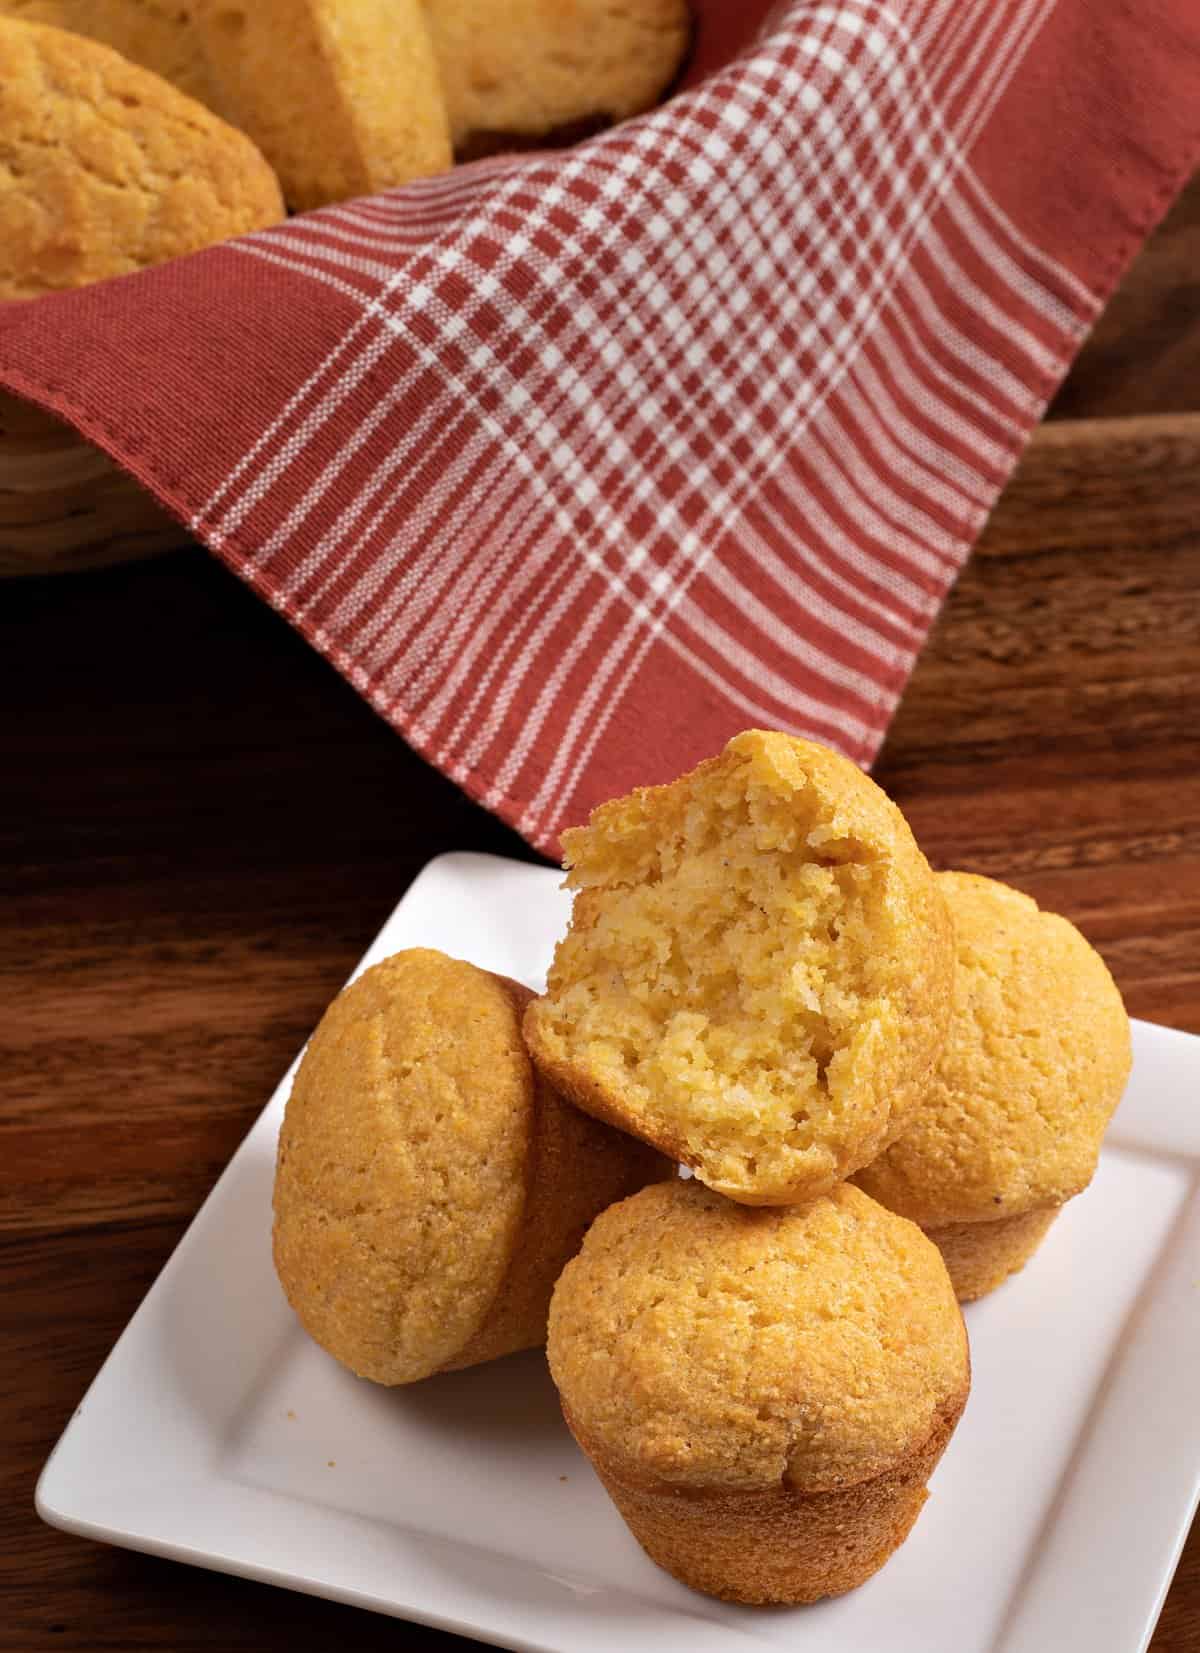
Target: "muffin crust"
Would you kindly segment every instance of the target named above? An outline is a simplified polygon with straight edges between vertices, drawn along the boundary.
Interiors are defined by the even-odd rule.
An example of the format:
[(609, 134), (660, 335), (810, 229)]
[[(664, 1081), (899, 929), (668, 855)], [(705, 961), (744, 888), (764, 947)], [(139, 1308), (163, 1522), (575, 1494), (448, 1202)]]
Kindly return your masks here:
[(784, 1204), (815, 1196), (870, 1160), (902, 1129), (940, 1052), (949, 1016), (953, 957), (948, 915), (931, 873), (898, 809), (852, 763), (825, 748), (783, 735), (751, 731), (734, 738), (720, 755), (668, 786), (644, 789), (599, 807), (587, 827), (563, 834), (570, 884), (576, 891), (570, 933), (557, 947), (546, 994), (527, 1012), (526, 1033), (536, 1063), (577, 1104), (681, 1159), (710, 1187), (747, 1204)]
[(522, 1042), (519, 1023), (529, 990), (438, 952), (416, 949), (395, 955), (365, 973), (334, 1001), (312, 1038), (295, 1081), (280, 1137), (275, 1189), (274, 1262), (290, 1303), (313, 1338), (355, 1372), (385, 1384), (404, 1383), (543, 1342), (551, 1286), (597, 1211), (668, 1170), (658, 1156), (578, 1115), (535, 1076)]
[(919, 1230), (844, 1183), (803, 1208), (748, 1211), (688, 1180), (647, 1189), (601, 1215), (555, 1289), (547, 1354), (568, 1422), (642, 1544), (658, 1562), (697, 1588), (740, 1601), (807, 1601), (860, 1583), (904, 1537), (924, 1500), (925, 1481), (963, 1407), (969, 1385), (969, 1358), (962, 1319), (940, 1255)]

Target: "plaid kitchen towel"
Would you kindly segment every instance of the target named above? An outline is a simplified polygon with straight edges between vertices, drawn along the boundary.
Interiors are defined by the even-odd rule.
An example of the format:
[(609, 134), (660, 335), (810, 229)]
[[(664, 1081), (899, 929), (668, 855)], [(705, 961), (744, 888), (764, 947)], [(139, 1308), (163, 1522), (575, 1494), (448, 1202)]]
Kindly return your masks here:
[(869, 764), (935, 614), (1030, 432), (1111, 287), (1200, 152), (1199, 0), (797, 0), (773, 7), (707, 0), (689, 78), (663, 107), (566, 151), (494, 158), (370, 199), (333, 207), (157, 270), (0, 312), (0, 383), (66, 418), (114, 457), (302, 632), (423, 754), (543, 849), (612, 792), (671, 777), (748, 724), (805, 732)]

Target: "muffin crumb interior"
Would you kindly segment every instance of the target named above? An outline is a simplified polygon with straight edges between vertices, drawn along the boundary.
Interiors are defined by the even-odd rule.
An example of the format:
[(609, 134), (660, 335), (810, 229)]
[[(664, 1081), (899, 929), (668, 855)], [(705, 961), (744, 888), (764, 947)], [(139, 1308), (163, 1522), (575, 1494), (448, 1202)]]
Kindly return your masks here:
[[(638, 795), (597, 812), (590, 826), (563, 835), (580, 917), (555, 962), (550, 1016), (560, 1039), (596, 1073), (631, 1097), (651, 1125), (686, 1146), (688, 1160), (714, 1185), (739, 1185), (772, 1168), (786, 1181), (797, 1160), (832, 1159), (823, 1132), (843, 1107), (857, 1066), (894, 1012), (891, 989), (900, 968), (883, 857), (856, 837), (797, 766), (793, 773), (767, 772), (749, 756), (688, 788), (666, 831), (660, 816), (638, 822)], [(603, 887), (603, 900), (589, 910), (588, 892)]]

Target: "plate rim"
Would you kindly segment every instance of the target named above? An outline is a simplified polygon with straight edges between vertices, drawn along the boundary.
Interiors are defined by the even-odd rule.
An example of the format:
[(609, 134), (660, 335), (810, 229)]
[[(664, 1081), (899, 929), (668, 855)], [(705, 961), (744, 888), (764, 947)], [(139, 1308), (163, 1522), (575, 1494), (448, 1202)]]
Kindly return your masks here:
[[(303, 1046), (238, 1145), (112, 1347), (59, 1436), (39, 1474), (33, 1501), (37, 1514), (46, 1524), (80, 1537), (341, 1602), (527, 1653), (561, 1653), (574, 1642), (501, 1630), (493, 1618), (447, 1611), (429, 1601), (386, 1597), (330, 1579), (314, 1579), (282, 1567), (200, 1547), (181, 1538), (100, 1519), (63, 1495), (67, 1455), (86, 1439), (85, 1416), (122, 1354), (136, 1340), (138, 1323), (153, 1298), (171, 1289), (170, 1277), (186, 1254), (203, 1243), (203, 1229), (212, 1223), (247, 1157), (289, 1084), (303, 1052)], [(1150, 1292), (1141, 1295), (1105, 1372), (1104, 1390), (1081, 1422), (1081, 1433), (1099, 1427), (1114, 1405), (1112, 1389), (1136, 1381), (1128, 1372), (1146, 1337), (1142, 1323), (1188, 1295), (1200, 1255), (1200, 1121), (1184, 1120), (1177, 1134), (1166, 1120), (1149, 1148), (1133, 1135), (1137, 1123), (1122, 1119), (1106, 1145), (1187, 1166), (1192, 1174), (1171, 1232), (1155, 1262)], [(1158, 1541), (1155, 1571), (1119, 1641), (1099, 1642), (1094, 1633), (1080, 1632), (1091, 1653), (1143, 1653), (1151, 1638), (1200, 1499), (1200, 1413), (1192, 1433), (1191, 1469), (1180, 1473), (1173, 1494), (1174, 1515), (1155, 1524), (1172, 1532)], [(554, 867), (480, 852), (452, 851), (433, 858), (418, 871), (351, 972), (349, 981), (394, 946), (382, 944), (406, 907), (416, 907), (439, 876), (495, 877), (521, 873), (544, 879), (561, 876)], [(1044, 1578), (1051, 1561), (1044, 1554), (1025, 1570), (994, 1644), (995, 1653), (1041, 1653), (1045, 1615), (1055, 1609)], [(1200, 1073), (1200, 1036), (1139, 1020), (1137, 1038), (1155, 1040), (1187, 1069)], [(715, 1647), (742, 1639), (734, 1625), (684, 1615), (688, 1648)], [(236, 1487), (239, 1500), (296, 1501), (292, 1496), (221, 1477), (212, 1463), (203, 1484)], [(388, 1525), (334, 1506), (319, 1506), (336, 1527)], [(1185, 1328), (1200, 1370), (1200, 1325), (1195, 1314)], [(1080, 1465), (1073, 1460), (1064, 1477), (1063, 1508), (1069, 1504)], [(663, 1638), (656, 1626), (655, 1637), (669, 1650), (676, 1637)], [(1090, 1447), (1077, 1455), (1086, 1469)], [(1137, 1619), (1137, 1643), (1127, 1638)], [(1049, 1549), (1061, 1534), (1052, 1526)], [(542, 1619), (560, 1616), (547, 1608)]]

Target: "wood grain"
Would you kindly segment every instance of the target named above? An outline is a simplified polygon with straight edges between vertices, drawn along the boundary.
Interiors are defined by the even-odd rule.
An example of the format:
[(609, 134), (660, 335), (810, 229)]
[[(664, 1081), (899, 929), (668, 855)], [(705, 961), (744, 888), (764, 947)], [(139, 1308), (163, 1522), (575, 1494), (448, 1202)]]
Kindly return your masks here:
[(1077, 921), (1105, 953), (1133, 1014), (1200, 1031), (1200, 655), (1200, 415), (1054, 425), (1039, 432), (925, 648), (875, 773), (902, 805), (933, 861), (1008, 879)]
[[(38, 1525), (30, 1504), (37, 1471), (88, 1382), (302, 1039), (421, 863), (443, 849), (474, 848), (532, 857), (516, 838), (415, 757), (283, 623), (205, 555), (192, 549), (155, 563), (7, 587), (1, 643), (11, 667), (4, 740), (10, 807), (0, 814), (0, 843), (17, 899), (0, 910), (0, 1282), (5, 1304), (1, 1558), (7, 1591), (0, 1645), (17, 1649), (315, 1649), (343, 1637), (365, 1652), (454, 1642), (392, 1621), (76, 1540)], [(877, 769), (937, 862), (1005, 877), (1076, 919), (1107, 956), (1134, 1013), (1200, 1031), (1200, 417), (1060, 425), (1040, 432), (927, 646)], [(1154, 1653), (1200, 1650), (1200, 1541), (1191, 1540), (1153, 1643)]]
[(1200, 411), (1200, 176), (1198, 172), (1135, 260), (1104, 312), (1051, 407), (1049, 417), (1073, 419)]
[[(520, 841), (420, 761), (282, 621), (195, 548), (152, 563), (5, 587), (0, 639), (7, 665), (0, 844), (12, 893), (0, 909), (0, 1276), (3, 1352), (0, 1560), (6, 1592), (0, 1646), (16, 1649), (317, 1649), (343, 1639), (363, 1652), (466, 1644), (378, 1617), (69, 1538), (38, 1524), (31, 1507), (35, 1475), (80, 1395), (303, 1038), (421, 864), (440, 851), (464, 847), (532, 857)], [(877, 768), (936, 862), (1005, 877), (1077, 920), (1106, 955), (1134, 1013), (1200, 1032), (1200, 417), (1051, 424), (1039, 433), (926, 648)], [(1052, 411), (1058, 415), (1200, 408), (1200, 187), (1193, 186), (1118, 296)], [(1154, 1653), (1200, 1653), (1200, 1536), (1191, 1537), (1153, 1642)]]

